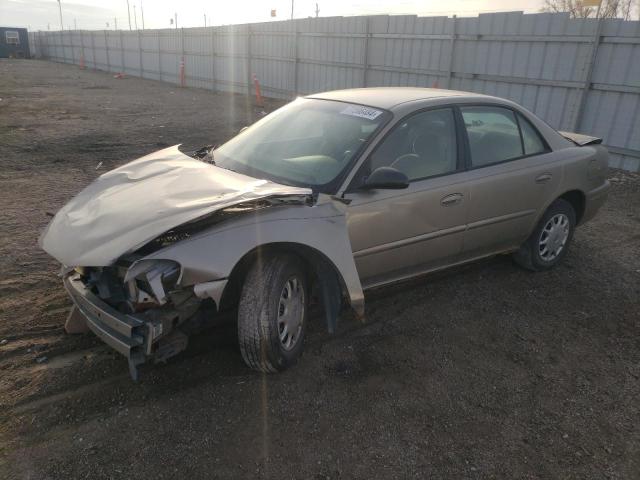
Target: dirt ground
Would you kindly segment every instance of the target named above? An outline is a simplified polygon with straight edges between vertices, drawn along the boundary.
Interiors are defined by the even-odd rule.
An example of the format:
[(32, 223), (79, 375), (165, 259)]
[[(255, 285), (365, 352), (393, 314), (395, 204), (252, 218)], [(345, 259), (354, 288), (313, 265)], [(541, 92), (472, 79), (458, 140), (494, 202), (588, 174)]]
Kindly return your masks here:
[(244, 367), (230, 321), (193, 340), (188, 350), (166, 364), (146, 368), (138, 385), (129, 379), (126, 361), (91, 335), (67, 336), (62, 329), (70, 303), (57, 276), (59, 265), (36, 247), (36, 238), (52, 213), (101, 172), (165, 146), (183, 142), (186, 148), (222, 142), (257, 114), (245, 97), (194, 90), (134, 78), (114, 79), (112, 75), (40, 61), (0, 61), (0, 478), (57, 479), (80, 478), (461, 478), (640, 479), (640, 176), (611, 170), (612, 193), (597, 219), (579, 229), (566, 261), (553, 271), (534, 274), (518, 269), (504, 256), (367, 294), (367, 324), (344, 318), (336, 335), (327, 335), (319, 319), (313, 326), (301, 363), (283, 374), (264, 377)]

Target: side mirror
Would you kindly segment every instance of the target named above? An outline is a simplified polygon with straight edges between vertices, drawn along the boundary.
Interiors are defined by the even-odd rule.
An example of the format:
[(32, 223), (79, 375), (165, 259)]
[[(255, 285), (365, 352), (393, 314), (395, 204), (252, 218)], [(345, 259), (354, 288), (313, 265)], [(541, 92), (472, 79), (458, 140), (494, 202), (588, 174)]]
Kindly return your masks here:
[(362, 186), (361, 189), (369, 190), (374, 189), (403, 189), (409, 187), (409, 179), (404, 173), (392, 167), (379, 167), (371, 173)]

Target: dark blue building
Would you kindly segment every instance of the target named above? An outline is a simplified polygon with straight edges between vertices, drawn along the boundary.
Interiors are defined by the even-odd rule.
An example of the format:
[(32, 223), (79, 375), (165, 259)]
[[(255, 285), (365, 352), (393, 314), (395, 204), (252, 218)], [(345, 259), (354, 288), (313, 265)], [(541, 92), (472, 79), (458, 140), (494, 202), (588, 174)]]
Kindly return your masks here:
[(0, 27), (0, 58), (30, 58), (29, 42), (27, 29), (23, 28)]

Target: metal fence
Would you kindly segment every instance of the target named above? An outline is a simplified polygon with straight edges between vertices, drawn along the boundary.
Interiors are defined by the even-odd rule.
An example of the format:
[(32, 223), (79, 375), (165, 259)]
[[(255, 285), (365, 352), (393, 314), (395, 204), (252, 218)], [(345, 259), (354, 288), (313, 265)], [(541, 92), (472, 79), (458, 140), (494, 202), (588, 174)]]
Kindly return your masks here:
[(87, 67), (217, 91), (251, 93), (255, 73), (266, 96), (285, 98), (326, 90), (367, 86), (433, 86), (484, 93), (512, 99), (534, 112), (554, 127), (602, 137), (612, 154), (611, 166), (640, 172), (640, 21), (572, 19), (566, 14), (525, 14), (514, 12), (479, 15), (471, 18), (396, 16), (335, 17), (202, 28), (125, 31), (85, 31), (33, 32), (30, 39), (35, 55), (59, 62), (80, 64), (82, 60)]

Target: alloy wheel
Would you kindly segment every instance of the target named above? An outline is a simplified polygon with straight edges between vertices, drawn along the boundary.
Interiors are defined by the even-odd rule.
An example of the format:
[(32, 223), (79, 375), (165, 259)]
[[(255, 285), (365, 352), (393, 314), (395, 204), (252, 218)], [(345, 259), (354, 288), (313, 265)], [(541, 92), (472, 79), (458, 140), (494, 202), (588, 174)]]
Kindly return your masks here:
[(303, 325), (305, 310), (305, 294), (302, 281), (296, 276), (292, 276), (285, 284), (282, 290), (278, 304), (278, 332), (280, 341), (283, 348), (287, 351), (293, 349), (299, 340)]
[(543, 228), (538, 241), (539, 253), (541, 259), (548, 262), (557, 258), (564, 248), (569, 236), (570, 230), (570, 225), (569, 218), (564, 213), (559, 213), (550, 218)]

